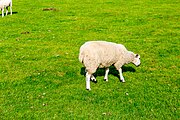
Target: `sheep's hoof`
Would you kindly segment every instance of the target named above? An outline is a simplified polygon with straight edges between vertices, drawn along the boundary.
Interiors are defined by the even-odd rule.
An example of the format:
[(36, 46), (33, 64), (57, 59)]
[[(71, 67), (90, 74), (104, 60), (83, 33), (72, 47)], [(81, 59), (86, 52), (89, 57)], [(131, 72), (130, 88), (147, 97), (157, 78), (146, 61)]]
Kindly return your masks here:
[(120, 81), (123, 83), (125, 83), (125, 81), (123, 80)]
[(95, 83), (97, 83), (97, 81), (92, 81)]
[(95, 79), (91, 79), (92, 82), (97, 83), (97, 80)]
[(91, 79), (91, 81), (96, 81), (96, 79)]
[(108, 82), (108, 79), (104, 79), (104, 81)]
[(86, 90), (90, 91), (91, 89), (90, 88), (86, 88)]

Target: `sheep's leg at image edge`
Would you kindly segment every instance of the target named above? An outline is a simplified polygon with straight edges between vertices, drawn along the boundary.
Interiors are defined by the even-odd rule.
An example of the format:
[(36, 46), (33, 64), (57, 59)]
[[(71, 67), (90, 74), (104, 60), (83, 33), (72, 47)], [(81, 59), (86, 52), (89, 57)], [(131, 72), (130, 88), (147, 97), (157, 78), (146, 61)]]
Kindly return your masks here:
[(2, 9), (2, 17), (4, 17), (4, 9)]
[(106, 68), (105, 71), (105, 75), (104, 80), (107, 81), (108, 81), (108, 78), (109, 68)]
[(123, 82), (125, 82), (124, 78), (122, 74), (122, 68), (121, 68), (118, 70), (120, 75), (120, 80)]
[(12, 15), (12, 4), (10, 7), (10, 15)]
[(91, 90), (90, 87), (90, 83), (91, 73), (90, 75), (87, 71), (86, 76), (86, 88), (87, 90)]
[(8, 7), (6, 7), (6, 17), (8, 13)]

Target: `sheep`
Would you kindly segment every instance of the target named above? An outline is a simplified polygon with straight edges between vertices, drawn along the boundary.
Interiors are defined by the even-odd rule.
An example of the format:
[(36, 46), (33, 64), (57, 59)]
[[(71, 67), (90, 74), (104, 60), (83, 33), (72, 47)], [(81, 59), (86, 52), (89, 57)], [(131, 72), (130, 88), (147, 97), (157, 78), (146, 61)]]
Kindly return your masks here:
[(8, 13), (8, 7), (10, 7), (10, 13), (12, 16), (12, 0), (0, 0), (0, 9), (2, 12), (2, 17), (4, 17), (4, 9), (6, 9), (6, 17)]
[(87, 90), (91, 90), (90, 85), (90, 80), (95, 81), (96, 83), (96, 79), (93, 75), (93, 73), (95, 73), (98, 67), (99, 68), (105, 68), (105, 73), (104, 80), (107, 81), (108, 81), (109, 66), (114, 65), (117, 70), (119, 71), (120, 79), (123, 82), (125, 82), (124, 78), (122, 74), (122, 66), (125, 64), (132, 63), (137, 66), (139, 66), (141, 62), (140, 61), (140, 56), (139, 54), (135, 54), (132, 52), (127, 50), (124, 45), (111, 42), (101, 41), (89, 41), (85, 43), (80, 47), (79, 57), (79, 61), (84, 65), (86, 73), (86, 88)]

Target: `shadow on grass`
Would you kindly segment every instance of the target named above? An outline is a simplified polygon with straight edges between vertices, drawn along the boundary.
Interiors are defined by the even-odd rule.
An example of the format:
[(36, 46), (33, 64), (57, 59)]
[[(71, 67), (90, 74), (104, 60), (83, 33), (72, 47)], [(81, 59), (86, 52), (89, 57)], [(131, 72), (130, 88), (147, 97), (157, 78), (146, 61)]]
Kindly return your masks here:
[[(112, 75), (116, 77), (120, 80), (119, 75), (119, 73), (114, 66), (112, 66), (108, 69), (110, 69), (109, 74), (110, 75)], [(103, 68), (98, 68), (96, 72), (97, 73), (92, 74), (96, 77), (99, 76), (104, 76), (105, 74), (105, 69)], [(136, 71), (133, 67), (129, 66), (124, 66), (122, 68), (124, 73), (125, 72), (135, 72)], [(85, 76), (86, 75), (85, 68), (86, 67), (82, 67), (81, 70), (80, 74)]]
[[(12, 15), (15, 14), (19, 13), (17, 12), (12, 12)], [(10, 15), (10, 12), (8, 10), (8, 15)], [(2, 16), (2, 12), (0, 15), (1, 16)], [(3, 14), (6, 16), (6, 13)]]

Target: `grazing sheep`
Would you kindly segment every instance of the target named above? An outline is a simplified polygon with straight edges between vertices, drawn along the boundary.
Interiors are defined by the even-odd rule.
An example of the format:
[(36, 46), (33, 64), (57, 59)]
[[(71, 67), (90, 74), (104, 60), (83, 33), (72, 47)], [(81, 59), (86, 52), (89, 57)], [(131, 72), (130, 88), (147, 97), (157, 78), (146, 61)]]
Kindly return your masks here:
[(121, 67), (125, 64), (132, 63), (139, 67), (140, 63), (140, 55), (139, 55), (127, 50), (123, 45), (110, 42), (102, 41), (91, 41), (87, 42), (80, 47), (79, 60), (85, 66), (86, 70), (86, 88), (87, 90), (91, 90), (90, 85), (90, 80), (96, 81), (95, 76), (94, 78), (93, 73), (95, 73), (98, 67), (99, 68), (106, 68), (105, 73), (105, 77), (103, 78), (107, 81), (108, 81), (108, 77), (109, 67), (112, 65), (116, 66), (115, 67), (119, 72), (120, 76), (120, 80), (123, 82), (125, 82), (124, 78), (122, 74), (122, 69)]
[(12, 0), (0, 0), (0, 9), (2, 12), (2, 17), (4, 17), (4, 9), (6, 9), (6, 17), (8, 13), (8, 7), (10, 7), (10, 13), (12, 16)]

